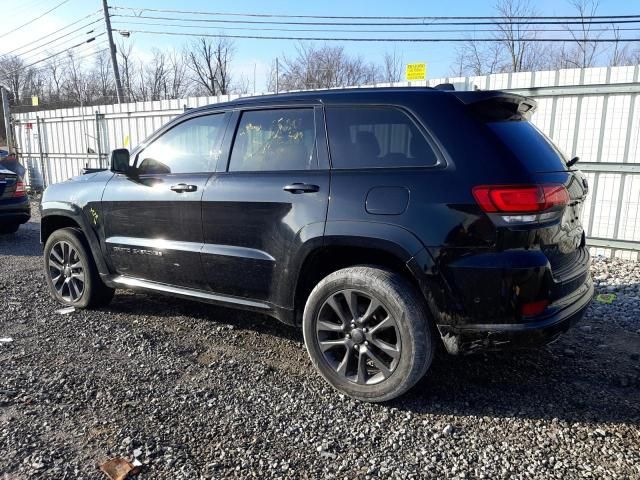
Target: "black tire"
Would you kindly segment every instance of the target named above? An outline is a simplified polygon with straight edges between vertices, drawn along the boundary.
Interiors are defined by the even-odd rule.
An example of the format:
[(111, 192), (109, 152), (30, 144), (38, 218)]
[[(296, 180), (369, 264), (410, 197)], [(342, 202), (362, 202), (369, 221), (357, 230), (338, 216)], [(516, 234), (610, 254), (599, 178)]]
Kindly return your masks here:
[(20, 224), (18, 223), (10, 223), (8, 224), (0, 225), (0, 234), (11, 234), (16, 232), (19, 228)]
[[(337, 271), (327, 276), (313, 289), (306, 303), (303, 318), (303, 329), (305, 344), (313, 364), (328, 383), (338, 390), (356, 399), (371, 402), (387, 401), (402, 395), (424, 376), (431, 363), (435, 346), (432, 335), (425, 301), (417, 289), (401, 275), (395, 272), (372, 266), (356, 266)], [(381, 305), (376, 308), (374, 301)]]
[[(44, 249), (44, 266), (45, 276), (51, 296), (59, 303), (81, 309), (105, 306), (113, 299), (114, 289), (107, 287), (101, 280), (89, 249), (82, 234), (78, 230), (71, 228), (64, 228), (55, 231), (49, 236)], [(53, 265), (60, 265), (64, 268), (58, 268)]]

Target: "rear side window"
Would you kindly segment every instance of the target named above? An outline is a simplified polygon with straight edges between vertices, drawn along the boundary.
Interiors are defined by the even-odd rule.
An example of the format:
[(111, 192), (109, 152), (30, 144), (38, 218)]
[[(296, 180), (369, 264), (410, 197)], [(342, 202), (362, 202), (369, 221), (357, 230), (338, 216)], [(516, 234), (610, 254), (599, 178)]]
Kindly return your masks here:
[(337, 169), (427, 166), (434, 166), (437, 162), (437, 157), (424, 135), (411, 118), (403, 111), (395, 107), (339, 106), (326, 108), (327, 125), (332, 163), (332, 167)]
[(536, 172), (543, 172), (566, 171), (567, 169), (563, 154), (558, 149), (544, 134), (528, 121), (502, 121), (486, 123), (487, 125), (529, 171)]
[(316, 167), (315, 126), (313, 109), (282, 109), (246, 111), (242, 114), (234, 142), (228, 171), (270, 171), (293, 170), (308, 170)]

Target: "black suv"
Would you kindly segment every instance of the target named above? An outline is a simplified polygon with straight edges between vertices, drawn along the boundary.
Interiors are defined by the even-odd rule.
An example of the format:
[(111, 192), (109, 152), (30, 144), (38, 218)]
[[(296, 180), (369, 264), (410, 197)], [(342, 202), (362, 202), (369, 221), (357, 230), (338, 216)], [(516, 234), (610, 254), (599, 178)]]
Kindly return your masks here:
[(92, 172), (47, 188), (42, 201), (42, 231), (46, 277), (52, 295), (60, 302), (82, 308), (108, 304), (116, 288), (144, 289), (196, 300), (257, 311), (302, 328), (309, 355), (322, 376), (334, 387), (358, 399), (384, 401), (404, 393), (424, 375), (439, 344), (452, 354), (510, 347), (534, 346), (552, 341), (582, 316), (594, 293), (589, 273), (590, 259), (579, 217), (588, 188), (583, 174), (570, 167), (553, 143), (527, 121), (536, 104), (528, 98), (501, 92), (460, 92), (418, 88), (319, 91), (250, 98), (190, 110), (168, 123), (132, 152), (112, 151), (110, 171)]

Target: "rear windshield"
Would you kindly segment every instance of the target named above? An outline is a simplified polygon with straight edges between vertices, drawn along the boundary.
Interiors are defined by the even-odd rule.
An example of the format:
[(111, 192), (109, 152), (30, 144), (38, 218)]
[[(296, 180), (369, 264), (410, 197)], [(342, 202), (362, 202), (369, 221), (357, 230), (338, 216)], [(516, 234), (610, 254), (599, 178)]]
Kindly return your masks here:
[(565, 171), (567, 170), (566, 162), (563, 155), (544, 134), (528, 121), (503, 121), (486, 123), (487, 125), (497, 136), (518, 158), (525, 166), (529, 170), (533, 172), (542, 172)]

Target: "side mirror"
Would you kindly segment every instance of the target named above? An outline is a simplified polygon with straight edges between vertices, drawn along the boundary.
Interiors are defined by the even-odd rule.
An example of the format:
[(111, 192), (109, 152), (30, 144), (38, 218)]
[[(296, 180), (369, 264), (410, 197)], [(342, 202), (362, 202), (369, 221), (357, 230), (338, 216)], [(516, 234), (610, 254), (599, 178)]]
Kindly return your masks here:
[(129, 164), (130, 158), (130, 154), (128, 149), (116, 149), (111, 152), (110, 157), (110, 170), (115, 173), (122, 173), (127, 174), (130, 169)]

